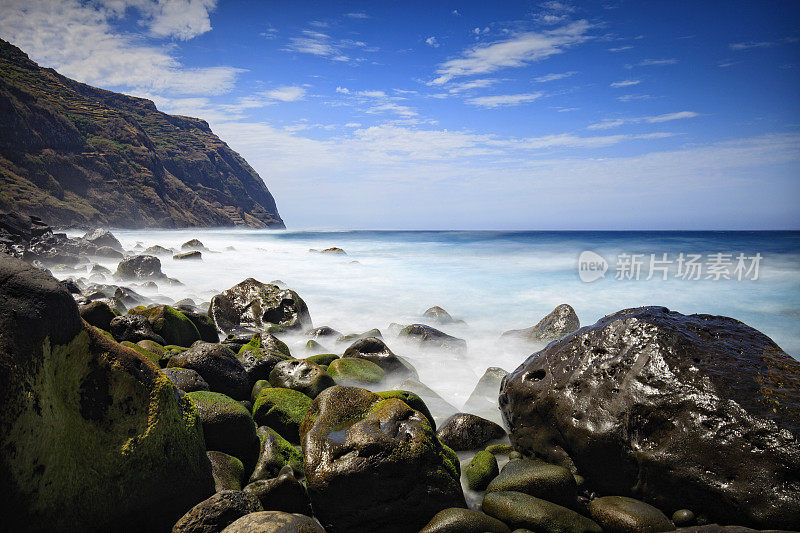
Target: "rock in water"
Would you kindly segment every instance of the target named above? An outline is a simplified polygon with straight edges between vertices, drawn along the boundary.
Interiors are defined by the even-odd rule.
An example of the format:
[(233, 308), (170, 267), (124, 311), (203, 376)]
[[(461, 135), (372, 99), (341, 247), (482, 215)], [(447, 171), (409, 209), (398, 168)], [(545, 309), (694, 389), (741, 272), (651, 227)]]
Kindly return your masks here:
[(161, 279), (165, 277), (161, 269), (161, 262), (157, 257), (148, 255), (138, 255), (123, 260), (118, 264), (115, 276), (120, 279), (127, 280)]
[(395, 398), (385, 399), (361, 388), (336, 386), (325, 390), (316, 398), (300, 429), (305, 461), (305, 470), (308, 490), (317, 517), (329, 533), (356, 532), (416, 533), (438, 512), (448, 507), (466, 507), (460, 481), (459, 463), (455, 453), (439, 443), (425, 416)]
[(0, 254), (0, 347), (0, 467), (0, 509), (4, 528), (15, 531), (109, 531), (124, 525), (131, 530), (164, 531), (192, 505), (213, 492), (213, 481), (197, 413), (189, 400), (180, 397), (174, 386), (152, 363), (83, 324), (73, 298), (52, 277), (19, 260)]
[(83, 237), (83, 239), (91, 243), (97, 247), (109, 247), (119, 252), (123, 252), (123, 247), (117, 238), (110, 232), (104, 229), (97, 229), (86, 233)]
[(376, 337), (366, 337), (358, 340), (345, 350), (342, 356), (344, 358), (358, 358), (370, 361), (381, 367), (387, 374), (392, 376), (396, 379), (418, 379), (418, 375), (414, 369), (393, 353), (381, 339)]
[(276, 324), (291, 330), (311, 328), (312, 324), (306, 304), (295, 291), (282, 289), (276, 285), (262, 283), (252, 278), (249, 278), (211, 299), (209, 314), (222, 331), (231, 331), (239, 327), (246, 327), (261, 331), (270, 324)]
[(197, 250), (192, 251), (180, 253), (173, 255), (173, 260), (202, 260), (202, 253)]
[(536, 325), (526, 329), (505, 331), (501, 336), (505, 338), (511, 338), (529, 342), (547, 342), (559, 339), (579, 329), (580, 327), (580, 322), (573, 308), (567, 304), (561, 304), (550, 313), (540, 320)]
[(423, 324), (412, 324), (402, 329), (398, 334), (401, 338), (418, 345), (422, 348), (451, 351), (458, 354), (464, 354), (467, 350), (467, 344), (465, 340), (454, 337), (430, 326)]
[(800, 521), (800, 365), (765, 335), (731, 318), (706, 315), (684, 315), (659, 307), (643, 307), (616, 312), (533, 355), (504, 380), (499, 400), (516, 448), (568, 466), (585, 477), (588, 486), (603, 493), (631, 496), (668, 511), (685, 508), (700, 510), (710, 520), (763, 528), (794, 528)]

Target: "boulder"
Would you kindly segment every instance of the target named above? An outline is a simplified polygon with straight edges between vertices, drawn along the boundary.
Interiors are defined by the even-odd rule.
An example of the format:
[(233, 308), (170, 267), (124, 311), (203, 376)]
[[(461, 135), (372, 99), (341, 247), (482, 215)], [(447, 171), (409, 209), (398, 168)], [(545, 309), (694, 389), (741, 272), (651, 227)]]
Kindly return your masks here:
[(255, 423), (249, 411), (238, 402), (223, 394), (207, 391), (196, 391), (185, 394), (196, 405), (202, 424), (204, 437), (207, 450), (220, 451), (238, 458), (244, 466), (244, 473), (248, 475), (252, 472), (257, 460), (259, 451), (259, 440), (257, 436)]
[(182, 244), (181, 247), (182, 250), (193, 250), (195, 251), (200, 250), (202, 251), (207, 249), (202, 242), (195, 238), (194, 238)]
[(138, 255), (122, 260), (118, 265), (114, 276), (123, 280), (133, 280), (162, 279), (166, 277), (161, 270), (161, 262), (157, 257), (149, 255)]
[(206, 391), (210, 390), (209, 386), (195, 370), (175, 367), (163, 369), (163, 373), (169, 378), (178, 389), (185, 392)]
[(542, 533), (599, 533), (603, 531), (597, 523), (567, 508), (548, 501), (519, 492), (510, 491), (486, 493), (481, 506), (485, 513), (502, 521), (511, 527), (528, 529)]
[(252, 482), (246, 486), (244, 491), (258, 498), (263, 508), (267, 510), (281, 511), (289, 513), (296, 513), (311, 516), (312, 512), (310, 501), (305, 488), (294, 476), (291, 467), (286, 467), (275, 477), (268, 479), (262, 479)]
[(505, 437), (505, 430), (497, 424), (481, 417), (467, 413), (457, 413), (449, 418), (440, 428), (437, 433), (438, 438), (446, 445), (457, 451), (472, 450), (484, 447), (489, 441)]
[(592, 517), (605, 531), (611, 531), (617, 533), (654, 533), (672, 531), (676, 528), (666, 515), (656, 508), (641, 501), (630, 498), (618, 496), (607, 496), (593, 499), (588, 506)]
[(312, 340), (329, 339), (333, 340), (341, 336), (341, 333), (328, 326), (324, 326), (308, 330), (305, 334)]
[(119, 252), (124, 251), (122, 244), (119, 241), (112, 233), (104, 229), (95, 229), (95, 230), (88, 232), (83, 236), (83, 240), (88, 242), (99, 248), (102, 247), (108, 247)]
[(345, 350), (342, 356), (344, 358), (358, 358), (370, 361), (378, 365), (389, 375), (396, 379), (418, 379), (415, 369), (395, 355), (381, 339), (376, 337), (368, 337), (357, 340)]
[(329, 533), (346, 532), (417, 532), (441, 509), (466, 506), (460, 483), (459, 463), (455, 454), (438, 441), (425, 416), (396, 398), (386, 399), (361, 388), (336, 386), (325, 390), (315, 399), (301, 427), (307, 487), (317, 517)]
[(631, 496), (666, 510), (688, 508), (701, 510), (709, 520), (754, 527), (792, 529), (800, 520), (800, 363), (781, 350), (770, 338), (736, 320), (712, 315), (685, 315), (660, 307), (643, 307), (616, 312), (534, 354), (504, 380), (499, 400), (516, 448), (529, 455), (535, 454), (581, 473), (588, 487), (601, 493)]
[(151, 307), (145, 307), (141, 306), (128, 310), (129, 315), (143, 316), (149, 321), (152, 326), (153, 331), (164, 339), (165, 344), (185, 347), (189, 347), (196, 341), (200, 340), (200, 335), (194, 323), (190, 320), (181, 312), (167, 305), (159, 305)]
[(303, 457), (301, 452), (274, 430), (267, 426), (260, 426), (257, 432), (260, 438), (260, 448), (259, 457), (255, 468), (250, 478), (250, 482), (274, 478), (287, 466), (297, 473), (303, 473)]
[(240, 351), (236, 356), (244, 368), (247, 374), (252, 388), (259, 381), (268, 380), (271, 372), (278, 363), (286, 360), (284, 355), (278, 352), (270, 352), (261, 349), (257, 350)]
[(464, 471), (467, 481), (467, 485), (471, 490), (484, 491), (489, 484), (499, 473), (498, 463), (496, 457), (491, 453), (487, 451), (479, 451), (472, 459), (469, 464), (465, 467)]
[(116, 311), (112, 309), (107, 303), (100, 301), (94, 301), (79, 306), (79, 310), (81, 318), (91, 325), (107, 331), (111, 329), (110, 325), (112, 320), (119, 315)]
[(467, 345), (466, 341), (447, 334), (433, 327), (423, 324), (412, 324), (402, 329), (399, 333), (399, 337), (416, 344), (421, 348), (451, 351), (458, 354), (466, 353)]
[(207, 456), (211, 464), (216, 493), (225, 490), (232, 490), (241, 491), (244, 474), (244, 468), (242, 463), (238, 458), (219, 451), (208, 451)]
[(426, 310), (421, 317), (433, 323), (441, 325), (456, 324), (464, 324), (464, 320), (456, 320), (444, 309), (438, 306), (434, 306)]
[(419, 533), (511, 533), (511, 530), (502, 522), (483, 513), (474, 510), (459, 508), (449, 508), (441, 511), (435, 515), (428, 524), (419, 531)]
[(326, 533), (324, 529), (313, 519), (308, 516), (277, 511), (261, 511), (242, 517), (223, 530), (224, 533)]
[(399, 384), (398, 389), (405, 391), (412, 392), (421, 398), (429, 409), (438, 426), (443, 423), (452, 416), (458, 413), (457, 409), (443, 398), (437, 393), (419, 381), (414, 379), (408, 379)]
[(199, 251), (190, 251), (188, 252), (178, 253), (173, 256), (173, 260), (193, 260), (198, 261), (202, 260), (202, 253)]
[(120, 259), (124, 258), (124, 254), (121, 252), (111, 247), (107, 246), (102, 246), (93, 251), (92, 256), (101, 258), (112, 259)]
[(112, 319), (109, 325), (109, 333), (118, 341), (129, 341), (135, 343), (145, 340), (150, 340), (162, 345), (167, 344), (165, 340), (154, 332), (151, 324), (146, 317), (134, 315), (122, 315)]
[(218, 533), (241, 517), (262, 511), (262, 507), (256, 498), (249, 494), (234, 490), (223, 490), (194, 506), (173, 525), (172, 533)]
[(520, 492), (568, 507), (574, 507), (576, 503), (577, 490), (575, 478), (570, 470), (562, 466), (550, 464), (539, 460), (533, 460), (522, 458), (509, 461), (502, 470), (486, 487), (487, 494), (491, 492), (512, 491)]
[(573, 332), (580, 328), (580, 322), (573, 308), (567, 304), (561, 304), (550, 313), (543, 318), (535, 325), (526, 329), (505, 331), (502, 335), (503, 338), (520, 340), (527, 342), (538, 343), (549, 342), (553, 340), (557, 340)]
[(153, 245), (144, 250), (143, 254), (146, 255), (156, 256), (170, 255), (174, 254), (172, 250), (165, 248), (159, 245)]
[(384, 391), (376, 392), (381, 398), (386, 399), (394, 398), (399, 399), (415, 410), (423, 414), (428, 420), (433, 430), (436, 431), (436, 423), (434, 418), (427, 406), (421, 397), (413, 392), (401, 390), (392, 390), (388, 391)]
[(11, 531), (100, 531), (117, 529), (121, 523), (131, 530), (154, 531), (167, 529), (189, 506), (213, 492), (213, 479), (206, 455), (199, 418), (191, 402), (179, 396), (174, 386), (151, 362), (82, 323), (76, 302), (51, 276), (18, 259), (0, 253), (0, 377), (0, 507), (4, 529)]
[(338, 385), (355, 386), (366, 386), (375, 385), (381, 383), (385, 377), (385, 373), (380, 366), (368, 360), (349, 357), (351, 358), (338, 358), (330, 362), (326, 371), (334, 380)]
[(253, 406), (253, 418), (259, 426), (268, 426), (273, 429), (289, 442), (300, 443), (299, 432), (299, 427), (311, 405), (313, 400), (301, 392), (285, 388), (265, 388), (260, 391)]
[(270, 333), (255, 333), (249, 341), (244, 343), (239, 349), (239, 353), (247, 351), (254, 351), (261, 350), (267, 352), (277, 352), (284, 355), (284, 359), (292, 359), (289, 347), (282, 341)]
[(313, 399), (325, 389), (335, 385), (334, 379), (318, 365), (308, 360), (301, 360), (293, 359), (281, 361), (274, 366), (269, 376), (269, 382), (273, 387), (290, 389), (299, 391)]
[(197, 329), (201, 339), (205, 342), (218, 343), (219, 341), (219, 335), (215, 324), (208, 314), (188, 310), (180, 309), (180, 311), (187, 319), (191, 321)]
[(477, 383), (464, 405), (463, 411), (481, 416), (502, 425), (502, 414), (500, 413), (497, 400), (502, 379), (509, 373), (498, 367), (488, 367)]
[(208, 384), (212, 391), (221, 393), (237, 400), (249, 400), (251, 389), (248, 376), (243, 366), (229, 349), (222, 345), (202, 342), (198, 342), (187, 350), (175, 355), (169, 360), (168, 367), (188, 368), (196, 371)]
[(277, 324), (289, 330), (312, 328), (312, 324), (307, 306), (297, 293), (288, 289), (282, 289), (276, 285), (262, 283), (251, 277), (211, 299), (209, 314), (222, 331), (231, 331), (239, 327), (246, 327), (261, 331), (270, 324)]
[(327, 367), (333, 362), (340, 358), (335, 354), (318, 354), (304, 358), (307, 360), (317, 364), (323, 367)]

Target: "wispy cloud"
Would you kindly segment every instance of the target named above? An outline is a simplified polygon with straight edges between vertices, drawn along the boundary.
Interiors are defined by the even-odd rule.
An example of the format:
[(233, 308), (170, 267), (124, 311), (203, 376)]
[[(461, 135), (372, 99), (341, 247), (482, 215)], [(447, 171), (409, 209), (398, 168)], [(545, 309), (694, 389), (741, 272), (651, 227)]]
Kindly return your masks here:
[(425, 41), (425, 43), (432, 47), (437, 48), (440, 46), (435, 36), (430, 36), (432, 37), (428, 37)]
[(138, 22), (149, 29), (149, 33), (154, 37), (163, 38), (173, 38), (186, 41), (211, 30), (210, 14), (216, 8), (217, 0), (162, 0), (158, 1), (138, 0), (97, 0), (96, 4), (120, 17), (124, 17), (127, 10), (131, 8), (137, 10), (142, 18)]
[(587, 127), (587, 129), (594, 130), (608, 129), (628, 124), (643, 123), (660, 123), (684, 119), (693, 118), (701, 115), (693, 111), (681, 111), (676, 112), (652, 116), (625, 118), (606, 119), (598, 123), (593, 124)]
[(486, 88), (499, 82), (500, 80), (493, 78), (485, 78), (481, 79), (477, 79), (466, 82), (456, 83), (449, 86), (448, 91), (455, 94), (481, 88)]
[(610, 83), (610, 87), (616, 88), (627, 87), (638, 85), (642, 81), (638, 80), (624, 80), (622, 81)]
[(544, 59), (559, 53), (588, 39), (587, 33), (592, 26), (585, 20), (580, 20), (556, 29), (542, 32), (529, 32), (518, 34), (508, 39), (474, 47), (463, 52), (461, 57), (449, 60), (439, 65), (436, 72), (439, 76), (431, 82), (435, 85), (442, 85), (457, 77), (490, 73), (505, 68), (521, 67), (532, 62)]
[(564, 2), (556, 1), (549, 1), (538, 4), (542, 11), (534, 14), (534, 20), (541, 24), (548, 25), (552, 25), (564, 22), (576, 9), (572, 6)]
[(364, 52), (373, 52), (378, 50), (373, 47), (368, 47), (365, 42), (349, 39), (335, 39), (328, 34), (315, 30), (303, 30), (300, 36), (292, 37), (284, 51), (309, 54), (321, 57), (338, 62), (361, 61), (361, 58), (352, 59), (346, 50), (350, 50)]
[(737, 51), (755, 48), (765, 48), (774, 46), (778, 43), (772, 42), (767, 42), (763, 41), (759, 42), (749, 41), (747, 42), (731, 43), (729, 46), (731, 50)]
[(261, 36), (267, 39), (276, 39), (279, 31), (278, 29), (271, 26), (268, 26), (264, 31), (260, 33), (260, 37)]
[(371, 18), (369, 15), (363, 12), (350, 12), (352, 13), (347, 13), (345, 16), (349, 18), (356, 19), (367, 19)]
[(617, 98), (618, 101), (623, 102), (627, 102), (639, 100), (649, 100), (655, 98), (649, 94), (627, 94), (621, 96)]
[(469, 104), (489, 109), (493, 109), (501, 107), (514, 106), (532, 102), (543, 96), (543, 93), (540, 92), (536, 93), (512, 94), (504, 95), (486, 96), (470, 98), (465, 101)]
[(630, 45), (626, 45), (626, 46), (617, 47), (609, 48), (608, 51), (613, 52), (618, 52), (633, 49), (634, 47)]
[(402, 117), (411, 117), (419, 115), (415, 110), (407, 106), (403, 106), (392, 102), (387, 102), (366, 109), (365, 112), (371, 114), (387, 113), (392, 113)]
[(678, 63), (678, 60), (674, 58), (670, 58), (666, 59), (646, 59), (641, 61), (636, 65), (641, 66), (656, 66), (669, 65)]
[(247, 109), (255, 109), (264, 107), (282, 102), (293, 102), (301, 100), (305, 97), (307, 91), (304, 87), (296, 86), (283, 86), (264, 91), (260, 91), (248, 96), (240, 97), (234, 103), (221, 105), (221, 108), (235, 113), (239, 113)]
[(548, 82), (568, 78), (578, 73), (575, 71), (568, 71), (570, 72), (558, 73), (552, 73), (534, 78), (533, 81), (540, 83)]

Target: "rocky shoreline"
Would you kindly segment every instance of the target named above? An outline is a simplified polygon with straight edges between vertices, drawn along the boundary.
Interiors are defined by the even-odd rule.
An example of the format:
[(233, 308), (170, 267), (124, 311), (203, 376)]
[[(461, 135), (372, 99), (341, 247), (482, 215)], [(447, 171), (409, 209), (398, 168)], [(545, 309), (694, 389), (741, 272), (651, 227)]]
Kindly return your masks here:
[[(345, 335), (329, 326), (313, 327), (312, 312), (298, 293), (279, 282), (263, 283), (251, 277), (205, 301), (156, 301), (141, 294), (147, 286), (181, 283), (162, 274), (160, 256), (200, 260), (209, 251), (196, 239), (173, 251), (156, 245), (127, 251), (109, 231), (95, 230), (78, 239), (54, 231), (37, 218), (0, 214), (0, 496), (3, 531), (344, 532), (613, 532), (800, 530), (800, 364), (762, 333), (728, 317), (679, 314), (660, 307), (627, 308), (581, 329), (573, 308), (563, 304), (531, 328), (498, 334), (499, 342), (550, 343), (511, 372), (489, 367), (460, 413), (423, 384), (402, 347), (416, 345), (430, 355), (466, 352), (466, 342), (441, 330), (459, 321), (437, 306), (422, 313), (420, 323)], [(119, 261), (114, 273), (94, 263), (95, 257)], [(72, 279), (56, 281), (47, 268), (73, 273)], [(301, 350), (284, 342), (288, 336), (307, 339)]]

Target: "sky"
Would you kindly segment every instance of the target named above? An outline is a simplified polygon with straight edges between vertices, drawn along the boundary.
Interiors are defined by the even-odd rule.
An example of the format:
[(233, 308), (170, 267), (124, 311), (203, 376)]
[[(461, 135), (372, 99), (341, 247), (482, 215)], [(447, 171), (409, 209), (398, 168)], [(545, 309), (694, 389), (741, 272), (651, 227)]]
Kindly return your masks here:
[(275, 196), (281, 216), (290, 229), (800, 229), (800, 1), (502, 1), (406, 1), (64, 0), (0, 0), (0, 36), (23, 49), (36, 62), (88, 84), (151, 99), (164, 112), (205, 118), (215, 132), (255, 168)]

